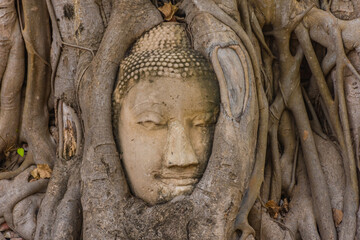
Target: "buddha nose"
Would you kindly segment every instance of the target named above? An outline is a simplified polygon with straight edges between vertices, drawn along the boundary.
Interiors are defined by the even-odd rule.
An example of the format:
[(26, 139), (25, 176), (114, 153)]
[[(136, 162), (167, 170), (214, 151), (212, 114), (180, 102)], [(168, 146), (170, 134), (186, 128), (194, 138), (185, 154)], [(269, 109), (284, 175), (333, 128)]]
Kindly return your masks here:
[(171, 121), (168, 126), (168, 133), (166, 145), (165, 150), (164, 161), (165, 167), (185, 167), (193, 165), (194, 166), (198, 165), (199, 163), (190, 141), (187, 135), (183, 126), (180, 122), (176, 121)]

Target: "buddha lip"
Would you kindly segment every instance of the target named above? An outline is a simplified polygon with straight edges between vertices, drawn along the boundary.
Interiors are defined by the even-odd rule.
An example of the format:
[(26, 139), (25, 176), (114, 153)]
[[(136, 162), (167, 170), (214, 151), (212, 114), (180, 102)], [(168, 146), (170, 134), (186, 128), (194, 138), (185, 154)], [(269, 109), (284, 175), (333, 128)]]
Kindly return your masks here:
[(199, 179), (198, 178), (184, 177), (177, 177), (179, 176), (173, 177), (168, 176), (166, 177), (159, 177), (159, 180), (163, 183), (168, 185), (172, 185), (183, 186), (193, 185), (197, 183)]
[(195, 178), (163, 178), (159, 180), (168, 185), (185, 186), (193, 185), (197, 183), (199, 179)]
[(168, 179), (198, 179), (198, 177), (193, 175), (182, 175), (178, 176), (170, 175), (160, 175), (156, 176), (157, 178)]
[(178, 180), (185, 179), (200, 179), (202, 176), (202, 174), (200, 174), (196, 171), (180, 172), (162, 171), (155, 171), (154, 170), (153, 175), (156, 179), (174, 179)]

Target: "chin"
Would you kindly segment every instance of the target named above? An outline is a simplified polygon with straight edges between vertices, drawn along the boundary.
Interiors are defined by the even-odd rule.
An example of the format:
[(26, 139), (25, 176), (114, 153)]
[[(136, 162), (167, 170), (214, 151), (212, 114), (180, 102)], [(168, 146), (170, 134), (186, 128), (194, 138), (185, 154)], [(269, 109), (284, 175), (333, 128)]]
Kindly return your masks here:
[(165, 186), (159, 190), (159, 194), (157, 203), (162, 203), (170, 201), (174, 198), (178, 196), (186, 195), (190, 195), (193, 191), (195, 187), (195, 185), (180, 186), (176, 186), (170, 185), (169, 186)]

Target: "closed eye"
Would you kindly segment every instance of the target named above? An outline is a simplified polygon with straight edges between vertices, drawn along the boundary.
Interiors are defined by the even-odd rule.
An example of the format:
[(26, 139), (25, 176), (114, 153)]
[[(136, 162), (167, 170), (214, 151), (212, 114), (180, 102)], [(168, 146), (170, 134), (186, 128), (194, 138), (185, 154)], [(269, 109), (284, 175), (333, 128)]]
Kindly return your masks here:
[(194, 126), (197, 127), (208, 127), (213, 125), (215, 123), (207, 122), (197, 122), (199, 123), (194, 123)]
[(207, 114), (203, 114), (196, 116), (193, 120), (192, 125), (196, 127), (212, 127), (216, 122), (216, 116), (210, 113), (205, 113)]
[(140, 121), (136, 123), (144, 127), (149, 130), (154, 130), (161, 129), (166, 127), (166, 124), (158, 122), (155, 122), (150, 120), (146, 120), (144, 121)]
[(149, 130), (155, 130), (163, 128), (167, 126), (167, 124), (165, 118), (160, 114), (156, 112), (152, 111), (145, 111), (136, 116), (136, 123), (140, 125)]

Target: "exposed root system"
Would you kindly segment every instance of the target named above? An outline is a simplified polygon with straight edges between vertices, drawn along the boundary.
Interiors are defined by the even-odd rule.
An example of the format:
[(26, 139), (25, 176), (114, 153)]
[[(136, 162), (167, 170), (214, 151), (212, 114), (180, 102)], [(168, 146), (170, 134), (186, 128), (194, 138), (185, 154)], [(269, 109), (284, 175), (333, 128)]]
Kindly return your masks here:
[[(293, 0), (187, 0), (179, 1), (147, 0), (119, 1), (108, 0), (74, 1), (28, 0), (0, 1), (0, 164), (7, 164), (20, 145), (26, 143), (28, 147), (25, 159), (17, 169), (0, 171), (0, 223), (6, 223), (27, 239), (77, 239), (81, 237), (85, 239), (255, 239), (300, 239), (353, 240), (359, 227), (359, 191), (358, 174), (360, 162), (360, 30), (360, 19), (343, 21), (332, 14), (333, 1)], [(168, 203), (151, 207), (132, 195), (122, 168), (113, 133), (111, 97), (119, 65), (132, 43), (144, 33), (164, 20), (157, 8), (170, 3), (180, 8), (176, 19), (188, 23), (188, 32), (194, 48), (202, 53), (211, 63), (219, 81), (221, 100), (221, 110), (215, 133), (213, 152), (203, 177), (190, 196), (181, 196)], [(27, 181), (34, 164), (46, 164), (54, 169), (51, 180)], [(290, 201), (287, 211), (280, 211), (285, 199)], [(275, 203), (272, 209), (263, 201)], [(52, 126), (52, 137), (48, 126)]]

